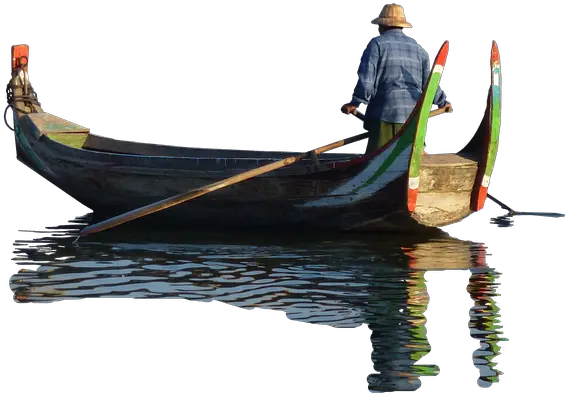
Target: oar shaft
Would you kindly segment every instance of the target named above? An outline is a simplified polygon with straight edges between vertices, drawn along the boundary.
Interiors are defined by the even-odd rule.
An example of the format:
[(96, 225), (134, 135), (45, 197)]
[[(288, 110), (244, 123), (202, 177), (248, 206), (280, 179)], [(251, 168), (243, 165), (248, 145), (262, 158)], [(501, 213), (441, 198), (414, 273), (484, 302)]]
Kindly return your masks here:
[(450, 106), (444, 106), (446, 107), (442, 107), (436, 110), (434, 110), (430, 112), (429, 117), (433, 117), (444, 113), (449, 113), (453, 111), (452, 107)]
[[(430, 112), (429, 115), (430, 118), (444, 113), (453, 112), (452, 107), (448, 106), (446, 106)], [(363, 121), (365, 120), (365, 114), (355, 109), (352, 113), (354, 116)]]
[(507, 210), (512, 213), (515, 211), (508, 206), (501, 202), (500, 201), (489, 194), (487, 194), (487, 197), (492, 200), (499, 205), (500, 205), (500, 207)]

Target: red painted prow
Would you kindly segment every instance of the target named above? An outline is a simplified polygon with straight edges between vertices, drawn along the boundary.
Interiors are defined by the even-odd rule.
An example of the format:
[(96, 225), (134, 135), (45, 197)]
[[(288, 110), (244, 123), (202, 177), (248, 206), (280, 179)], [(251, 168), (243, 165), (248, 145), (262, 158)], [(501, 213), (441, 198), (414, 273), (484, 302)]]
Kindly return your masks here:
[(449, 47), (449, 42), (447, 39), (443, 44), (434, 62), (434, 65), (445, 65), (447, 59)]
[(499, 52), (498, 47), (496, 41), (493, 40), (492, 44), (491, 55), (491, 64), (496, 63), (494, 62), (499, 62)]
[(414, 189), (408, 188), (408, 202), (407, 207), (409, 212), (412, 213), (415, 211), (417, 201), (418, 193), (418, 188)]
[(476, 252), (476, 255), (472, 255), (475, 257), (474, 262), (474, 267), (483, 267), (487, 266), (486, 255), (487, 255), (486, 251), (486, 247), (484, 244), (480, 244)]
[(17, 68), (21, 66), (26, 73), (28, 69), (29, 50), (29, 46), (26, 44), (22, 44), (20, 45), (13, 45), (11, 49), (12, 57), (12, 64), (11, 62), (12, 72)]
[(479, 211), (484, 208), (484, 204), (486, 200), (488, 192), (487, 191), (487, 187), (480, 185), (477, 200), (473, 202), (472, 207), (471, 206), (472, 211)]

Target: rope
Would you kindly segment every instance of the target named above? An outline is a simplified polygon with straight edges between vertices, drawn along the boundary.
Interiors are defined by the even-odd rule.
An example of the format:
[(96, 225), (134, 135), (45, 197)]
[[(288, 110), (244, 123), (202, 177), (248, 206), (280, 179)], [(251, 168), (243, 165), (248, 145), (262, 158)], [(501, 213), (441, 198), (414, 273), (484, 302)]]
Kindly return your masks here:
[[(38, 99), (37, 95), (32, 86), (28, 83), (27, 87), (29, 92), (27, 95), (22, 94), (22, 95), (15, 96), (12, 88), (9, 82), (6, 89), (7, 100), (8, 104), (4, 112), (4, 121), (6, 125), (10, 130), (15, 131), (8, 123), (7, 118), (7, 113), (9, 108), (12, 108), (13, 111), (17, 111), (21, 113), (27, 114), (27, 112), (16, 107), (16, 103), (23, 103), (27, 107), (31, 108), (31, 112), (36, 112), (34, 106), (42, 107)], [(13, 74), (17, 76), (17, 73)]]

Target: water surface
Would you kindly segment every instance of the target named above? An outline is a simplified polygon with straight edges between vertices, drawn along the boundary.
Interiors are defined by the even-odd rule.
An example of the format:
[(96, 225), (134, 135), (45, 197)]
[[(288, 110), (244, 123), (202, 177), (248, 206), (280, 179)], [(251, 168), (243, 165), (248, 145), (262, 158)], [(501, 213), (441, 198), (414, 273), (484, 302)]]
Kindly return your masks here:
[(478, 386), (489, 386), (498, 380), (501, 373), (492, 359), (500, 353), (499, 341), (503, 340), (496, 300), (499, 273), (488, 266), (486, 261), (487, 247), (481, 243), (460, 240), (439, 232), (423, 235), (331, 235), (287, 234), (266, 236), (249, 234), (230, 235), (209, 233), (139, 232), (132, 228), (77, 240), (78, 231), (90, 221), (88, 216), (42, 232), (24, 232), (27, 238), (15, 242), (15, 262), (24, 267), (11, 277), (10, 284), (16, 302), (40, 303), (91, 298), (178, 298), (194, 301), (220, 301), (246, 309), (259, 308), (283, 311), (289, 319), (320, 325), (351, 329), (366, 324), (371, 331), (369, 347), (375, 372), (368, 374), (368, 390), (373, 391), (415, 390), (421, 386), (420, 376), (436, 376), (439, 372), (438, 365), (418, 363), (431, 349), (427, 336), (425, 312), (430, 301), (424, 276), (427, 271), (459, 270), (471, 273), (467, 290), (471, 298), (469, 327), (471, 336), (480, 343), (471, 361), (479, 370)]

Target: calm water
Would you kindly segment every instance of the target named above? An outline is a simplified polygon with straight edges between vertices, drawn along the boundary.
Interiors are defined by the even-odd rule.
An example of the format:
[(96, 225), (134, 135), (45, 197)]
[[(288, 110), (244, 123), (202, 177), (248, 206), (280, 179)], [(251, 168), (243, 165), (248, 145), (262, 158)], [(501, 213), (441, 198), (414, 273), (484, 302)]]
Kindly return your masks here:
[(465, 271), (469, 273), (468, 292), (470, 296), (469, 315), (470, 336), (479, 343), (469, 362), (478, 369), (478, 386), (486, 387), (499, 381), (500, 373), (493, 358), (499, 354), (501, 342), (505, 340), (499, 320), (498, 291), (500, 273), (487, 264), (487, 248), (484, 244), (456, 239), (442, 232), (419, 236), (401, 236), (378, 239), (374, 236), (278, 236), (199, 234), (153, 232), (151, 238), (130, 228), (127, 232), (110, 232), (76, 241), (78, 232), (90, 219), (85, 216), (62, 226), (37, 232), (25, 232), (22, 239), (15, 242), (15, 262), (22, 267), (9, 280), (15, 301), (22, 303), (40, 303), (92, 298), (180, 298), (194, 302), (219, 301), (246, 309), (259, 308), (283, 311), (289, 319), (313, 324), (352, 329), (365, 324), (372, 331), (368, 347), (375, 372), (367, 372), (368, 390), (373, 391), (417, 390), (421, 384), (420, 376), (437, 376), (439, 366), (419, 363), (431, 350), (427, 335), (425, 312), (430, 304), (425, 275), (428, 271)]

